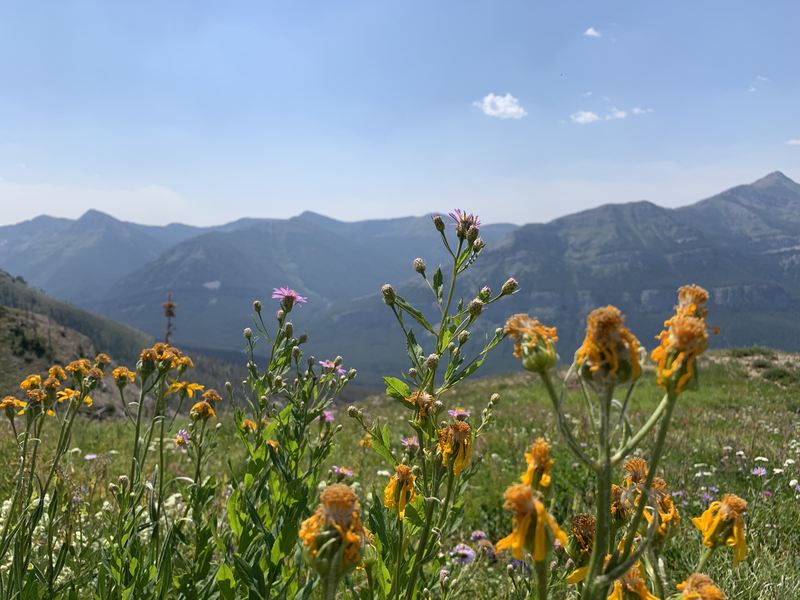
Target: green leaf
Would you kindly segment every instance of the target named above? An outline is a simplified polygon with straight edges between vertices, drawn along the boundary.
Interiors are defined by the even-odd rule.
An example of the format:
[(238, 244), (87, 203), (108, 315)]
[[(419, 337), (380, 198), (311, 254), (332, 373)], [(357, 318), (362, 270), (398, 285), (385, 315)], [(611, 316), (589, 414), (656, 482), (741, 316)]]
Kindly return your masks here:
[(428, 323), (423, 314), (423, 313), (416, 309), (404, 299), (400, 296), (396, 296), (395, 304), (407, 313), (431, 333), (435, 333), (433, 327)]
[(382, 431), (378, 421), (373, 428), (374, 433), (372, 441), (373, 447), (378, 454), (391, 463), (393, 468), (396, 468), (398, 463), (391, 454), (388, 445), (389, 436), (388, 432), (388, 428), (385, 424)]
[(432, 286), (437, 298), (438, 303), (441, 305), (443, 298), (444, 289), (443, 276), (442, 271), (440, 266), (435, 273), (433, 277), (433, 284)]
[(384, 377), (384, 381), (386, 385), (386, 393), (393, 398), (402, 401), (410, 396), (410, 390), (407, 384), (396, 378), (388, 377)]
[(420, 376), (424, 377), (427, 371), (423, 357), (423, 349), (417, 342), (412, 329), (410, 328), (407, 335), (407, 353), (413, 364), (419, 371)]

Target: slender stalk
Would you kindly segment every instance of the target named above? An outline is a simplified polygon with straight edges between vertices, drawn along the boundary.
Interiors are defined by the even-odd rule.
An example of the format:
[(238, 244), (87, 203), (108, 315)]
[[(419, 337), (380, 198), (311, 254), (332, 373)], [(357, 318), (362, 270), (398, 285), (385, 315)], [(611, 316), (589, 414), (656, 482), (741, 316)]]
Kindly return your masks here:
[(542, 380), (549, 394), (558, 418), (559, 430), (572, 451), (584, 464), (597, 473), (599, 467), (598, 463), (592, 459), (583, 451), (571, 432), (563, 412), (560, 399), (554, 388), (548, 371), (540, 374)]
[(447, 299), (439, 329), (437, 333), (437, 354), (439, 354), (442, 349), (440, 346), (442, 338), (442, 333), (444, 329), (452, 300), (454, 292), (456, 279), (458, 274), (458, 257), (460, 256), (463, 243), (463, 239), (459, 239), (458, 249), (454, 256), (451, 283)]
[(133, 489), (135, 480), (134, 478), (138, 464), (141, 470), (139, 463), (139, 458), (141, 422), (145, 396), (145, 389), (146, 379), (143, 378), (141, 382), (141, 387), (137, 410), (137, 415), (135, 425), (135, 429), (134, 446), (132, 455), (129, 482), (130, 480), (131, 489)]
[(547, 562), (543, 560), (544, 561), (535, 561), (534, 563), (537, 580), (537, 592), (538, 600), (547, 600), (549, 587), (549, 575)]
[(398, 513), (398, 530), (399, 534), (397, 555), (395, 559), (394, 571), (389, 596), (389, 598), (392, 599), (399, 596), (400, 582), (400, 575), (401, 565), (403, 561), (404, 547), (405, 540), (404, 535), (403, 519), (400, 519)]
[(416, 551), (415, 558), (406, 591), (406, 600), (412, 600), (416, 583), (421, 567), (421, 562), (427, 550), (428, 539), (433, 519), (434, 501), (430, 500), (426, 508), (425, 521)]
[[(17, 486), (12, 500), (12, 504), (3, 527), (2, 537), (0, 537), (0, 550), (5, 547), (9, 527), (16, 509), (17, 504), (23, 484), (25, 468), (25, 464), (27, 456), (27, 447), (32, 421), (26, 417), (27, 422), (26, 425), (25, 436), (23, 440), (23, 444)], [(1, 560), (5, 554), (4, 552), (0, 557)]]
[(709, 548), (705, 548), (701, 555), (695, 570), (696, 573), (702, 573), (704, 569), (706, 564), (713, 554), (716, 548), (713, 547)]
[(446, 521), (447, 513), (451, 499), (455, 477), (452, 469), (450, 469), (448, 475), (446, 494), (444, 502), (442, 506), (440, 515), (437, 526), (440, 530)]
[(639, 445), (640, 442), (647, 436), (663, 414), (669, 402), (669, 398), (666, 394), (661, 402), (648, 420), (632, 438), (623, 445), (612, 458), (612, 464), (615, 466)]

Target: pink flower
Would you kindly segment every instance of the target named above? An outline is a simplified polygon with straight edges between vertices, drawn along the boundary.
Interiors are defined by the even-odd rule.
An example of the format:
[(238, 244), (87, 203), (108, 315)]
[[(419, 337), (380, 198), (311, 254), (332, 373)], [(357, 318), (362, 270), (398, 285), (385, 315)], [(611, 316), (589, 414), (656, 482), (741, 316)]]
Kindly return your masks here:
[(322, 367), (327, 373), (336, 373), (340, 375), (346, 374), (346, 372), (341, 365), (337, 366), (331, 361), (328, 360), (324, 361), (319, 361), (319, 363)]
[(448, 410), (449, 415), (457, 420), (462, 421), (469, 417), (471, 413), (463, 408), (457, 408), (454, 410)]
[(318, 416), (315, 420), (319, 420), (321, 419), (323, 423), (331, 422), (335, 420), (333, 411), (323, 411), (323, 415)]
[(295, 291), (289, 288), (275, 288), (272, 297), (274, 299), (280, 299), (282, 306), (289, 311), (295, 305), (299, 305), (299, 303), (307, 303), (307, 297), (302, 297)]

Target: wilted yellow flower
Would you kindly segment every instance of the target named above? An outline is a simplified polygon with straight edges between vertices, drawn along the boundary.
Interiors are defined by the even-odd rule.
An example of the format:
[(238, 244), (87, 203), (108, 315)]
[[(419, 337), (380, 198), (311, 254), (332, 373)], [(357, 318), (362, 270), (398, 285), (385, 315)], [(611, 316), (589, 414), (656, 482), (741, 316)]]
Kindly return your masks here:
[[(74, 399), (79, 399), (81, 394), (80, 390), (74, 390), (67, 388), (63, 390), (58, 392), (57, 396), (60, 403), (66, 400), (70, 402)], [(89, 408), (92, 406), (92, 399), (87, 395), (83, 400)]]
[(693, 367), (696, 357), (706, 350), (708, 346), (708, 336), (707, 329), (703, 321), (690, 317), (674, 317), (670, 322), (668, 330), (662, 331), (657, 338), (661, 340), (660, 346), (656, 347), (651, 354), (653, 360), (656, 364), (657, 384), (666, 390), (673, 375), (682, 372), (675, 386), (675, 392), (680, 393), (687, 382), (691, 380), (694, 373)]
[(190, 357), (186, 356), (182, 356), (177, 361), (179, 366), (191, 367), (195, 367)]
[(426, 416), (427, 412), (434, 405), (434, 398), (429, 394), (423, 390), (419, 390), (414, 392), (407, 398), (405, 400), (415, 406), (419, 412), (419, 417), (418, 421), (421, 421), (422, 417)]
[(567, 583), (572, 584), (582, 581), (586, 576), (588, 572), (588, 562), (593, 547), (596, 528), (596, 520), (594, 516), (589, 514), (579, 514), (574, 517), (570, 528), (572, 536), (567, 545), (567, 551), (577, 567), (567, 578)]
[(210, 417), (215, 417), (216, 415), (214, 410), (208, 402), (204, 401), (200, 401), (193, 406), (190, 412), (191, 415), (195, 415), (200, 418), (204, 420)]
[(53, 391), (60, 387), (61, 383), (59, 379), (53, 377), (49, 377), (43, 382), (42, 386), (45, 390), (49, 391)]
[(370, 537), (360, 520), (360, 507), (355, 492), (346, 484), (334, 484), (325, 488), (320, 497), (321, 504), (314, 515), (303, 522), (299, 534), (310, 557), (317, 557), (319, 551), (329, 547), (324, 544), (335, 537), (339, 538), (344, 544), (343, 562), (346, 567), (353, 568), (361, 561), (361, 545)]
[(47, 395), (42, 389), (36, 388), (34, 389), (29, 389), (26, 393), (29, 399), (33, 402), (45, 402), (47, 399)]
[(712, 502), (707, 510), (699, 518), (695, 518), (691, 521), (703, 535), (704, 547), (714, 548), (726, 545), (734, 547), (734, 567), (746, 557), (746, 544), (744, 534), (744, 525), (741, 514), (747, 511), (747, 502), (732, 494), (725, 494), (720, 501)]
[(552, 545), (552, 541), (548, 543), (548, 533), (563, 545), (567, 545), (567, 537), (546, 511), (540, 494), (527, 485), (521, 484), (516, 484), (509, 487), (505, 493), (506, 502), (504, 508), (513, 512), (513, 521), (515, 528), (511, 534), (497, 543), (496, 547), (498, 551), (511, 547), (513, 557), (518, 560), (523, 560), (523, 549), (527, 549), (533, 555), (533, 560), (539, 562), (545, 560), (548, 547)]
[(638, 352), (640, 344), (637, 338), (623, 325), (624, 317), (616, 307), (610, 305), (604, 308), (598, 308), (591, 312), (587, 318), (587, 326), (585, 339), (577, 354), (577, 362), (582, 365), (587, 361), (591, 363), (590, 371), (595, 372), (603, 365), (607, 365), (609, 375), (616, 375), (620, 368), (620, 350), (631, 356), (622, 358), (630, 362), (633, 379), (637, 379), (641, 373), (641, 369)]
[(92, 368), (87, 372), (87, 377), (96, 381), (102, 380), (104, 376), (104, 372), (97, 368)]
[(249, 431), (255, 431), (257, 428), (257, 424), (254, 422), (250, 420), (246, 419), (244, 419), (242, 423), (242, 428)]
[[(652, 484), (652, 489), (658, 510), (660, 519), (658, 533), (667, 539), (673, 531), (675, 531), (678, 526), (680, 519), (678, 512), (667, 490), (667, 486), (663, 479), (655, 477)], [(644, 511), (644, 515), (649, 524), (653, 522), (653, 517), (651, 513), (652, 509), (648, 506)]]
[(186, 381), (180, 382), (174, 379), (170, 379), (171, 383), (166, 395), (169, 395), (173, 393), (178, 392), (183, 399), (187, 395), (192, 399), (195, 391), (203, 391), (204, 386), (194, 383), (190, 383)]
[(465, 421), (456, 421), (448, 427), (439, 432), (439, 448), (442, 455), (442, 461), (446, 466), (449, 456), (455, 456), (452, 463), (454, 476), (458, 477), (460, 473), (468, 464), (471, 452), (472, 438), (472, 431), (470, 425)]
[(41, 376), (34, 374), (27, 377), (20, 385), (21, 388), (26, 390), (38, 388), (41, 384)]
[(66, 379), (66, 374), (64, 370), (61, 366), (56, 365), (49, 369), (49, 376), (56, 379), (63, 381)]
[(268, 443), (276, 452), (278, 450), (279, 446), (278, 442), (272, 440), (268, 440), (267, 444)]
[(612, 592), (607, 600), (626, 600), (635, 594), (642, 600), (659, 600), (656, 596), (652, 595), (646, 588), (644, 579), (640, 575), (640, 570), (638, 565), (631, 568), (628, 572), (615, 582)]
[(624, 478), (625, 483), (629, 486), (643, 484), (647, 477), (649, 470), (647, 462), (643, 459), (638, 457), (629, 460), (623, 465), (623, 469), (627, 472)]
[(691, 574), (683, 583), (676, 585), (677, 589), (683, 591), (682, 600), (726, 600), (726, 595), (716, 586), (711, 578), (704, 574)]
[(122, 366), (114, 369), (112, 373), (113, 378), (119, 383), (124, 381), (127, 377), (132, 384), (135, 379), (135, 373), (130, 371), (127, 367)]
[(624, 491), (622, 488), (612, 483), (611, 496), (612, 497), (611, 510), (612, 516), (614, 520), (614, 526), (618, 528), (626, 521), (629, 515), (629, 508), (623, 503), (622, 498)]
[(549, 453), (551, 446), (542, 438), (538, 438), (534, 444), (530, 447), (530, 452), (525, 454), (525, 456), (528, 466), (527, 472), (521, 478), (522, 483), (536, 487), (540, 485), (545, 488), (550, 486), (551, 480), (549, 473), (554, 463), (554, 459), (549, 459)]
[(504, 328), (504, 332), (514, 340), (514, 356), (522, 360), (525, 369), (535, 372), (542, 372), (554, 366), (558, 360), (554, 344), (558, 339), (555, 327), (546, 327), (536, 319), (532, 319), (526, 314), (517, 314), (509, 318)]
[(371, 434), (367, 433), (364, 438), (359, 441), (359, 445), (364, 448), (368, 447), (372, 447), (372, 436)]
[(399, 519), (404, 519), (405, 508), (407, 504), (413, 503), (416, 499), (416, 495), (414, 487), (415, 478), (410, 468), (407, 465), (401, 464), (397, 466), (395, 473), (391, 478), (389, 483), (384, 490), (384, 506), (391, 510), (398, 509)]
[(221, 402), (222, 398), (215, 389), (209, 389), (203, 393), (202, 397), (209, 403), (217, 403)]
[(159, 357), (159, 352), (155, 349), (144, 349), (140, 355), (140, 361), (150, 363), (155, 363)]

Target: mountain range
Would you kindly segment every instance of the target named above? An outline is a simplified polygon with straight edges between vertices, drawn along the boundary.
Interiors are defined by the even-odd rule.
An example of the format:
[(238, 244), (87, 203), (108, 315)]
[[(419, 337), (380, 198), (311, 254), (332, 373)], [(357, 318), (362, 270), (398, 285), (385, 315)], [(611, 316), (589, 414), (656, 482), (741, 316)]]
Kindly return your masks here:
[[(310, 333), (310, 350), (321, 358), (343, 355), (347, 366), (359, 368), (361, 383), (376, 384), (380, 375), (395, 374), (404, 365), (405, 348), (392, 314), (381, 301), (380, 286), (387, 282), (422, 311), (437, 311), (429, 289), (410, 264), (418, 256), (428, 261), (430, 273), (448, 258), (429, 216), (346, 223), (308, 212), (290, 219), (244, 219), (217, 227), (201, 228), (178, 224), (159, 227), (122, 222), (97, 211), (90, 211), (75, 221), (44, 216), (0, 229), (0, 267), (57, 298), (123, 322), (158, 338), (165, 323), (160, 305), (171, 290), (178, 305), (176, 344), (233, 360), (241, 360), (242, 329), (251, 324), (252, 300), (259, 298), (268, 307), (272, 287), (292, 287), (309, 300), (292, 315), (297, 330)], [(587, 312), (600, 305), (614, 304), (625, 312), (628, 324), (648, 348), (675, 303), (677, 286), (695, 282), (712, 292), (710, 322), (723, 328), (713, 343), (718, 346), (761, 344), (787, 350), (800, 351), (800, 186), (777, 171), (749, 185), (742, 185), (688, 206), (669, 210), (646, 201), (602, 206), (541, 224), (496, 224), (480, 227), (487, 248), (464, 276), (458, 292), (471, 299), (484, 284), (497, 289), (511, 276), (520, 281), (520, 292), (493, 305), (485, 317), (488, 332), (515, 312), (527, 312), (559, 328), (559, 350), (568, 359), (581, 341)], [(486, 373), (515, 369), (508, 346), (487, 364)]]

